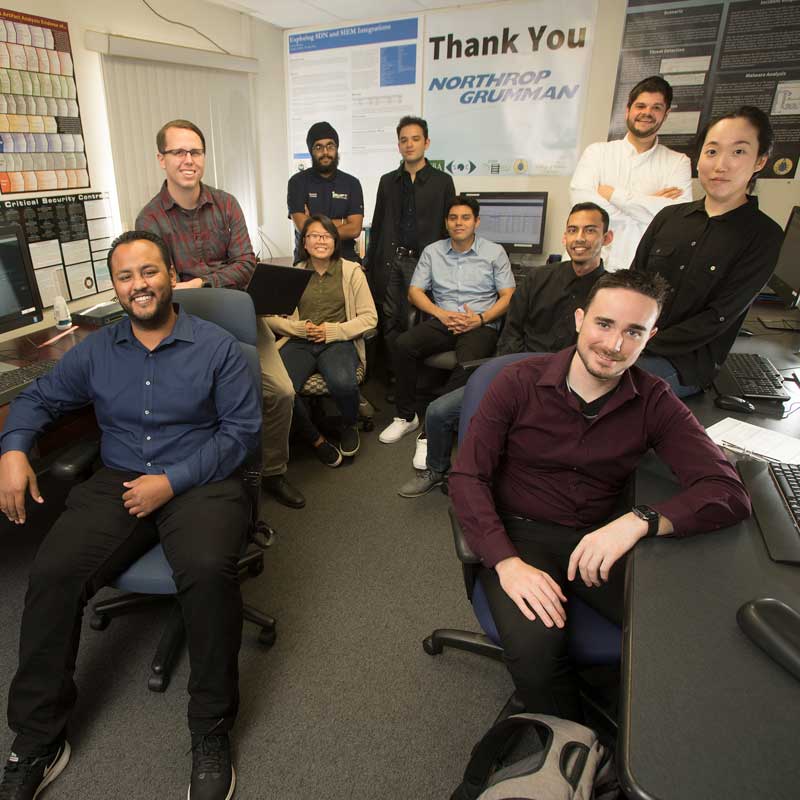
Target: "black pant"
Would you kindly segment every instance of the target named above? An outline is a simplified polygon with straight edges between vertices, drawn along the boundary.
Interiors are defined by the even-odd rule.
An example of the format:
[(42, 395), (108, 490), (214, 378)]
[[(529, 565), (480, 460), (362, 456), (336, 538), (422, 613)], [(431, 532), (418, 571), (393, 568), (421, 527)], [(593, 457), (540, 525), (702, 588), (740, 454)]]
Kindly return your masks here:
[(460, 365), (465, 362), (488, 357), (494, 354), (499, 333), (494, 328), (483, 326), (456, 336), (437, 319), (427, 319), (405, 332), (397, 339), (394, 357), (394, 367), (397, 381), (395, 394), (398, 416), (409, 420), (414, 419), (418, 362), (433, 354), (455, 350), (458, 363), (443, 390), (443, 395), (466, 384), (467, 374)]
[(19, 666), (9, 691), (8, 722), (17, 735), (12, 749), (18, 754), (42, 754), (61, 738), (78, 693), (73, 679), (84, 607), (92, 595), (160, 541), (173, 571), (187, 634), (190, 664), (188, 717), (191, 730), (202, 734), (219, 722), (218, 731), (231, 728), (238, 708), (238, 653), (241, 641), (242, 607), (237, 565), (247, 528), (248, 506), (241, 481), (236, 477), (190, 489), (142, 520), (130, 515), (121, 501), (122, 483), (138, 476), (105, 468), (71, 490), (64, 510), (42, 543), (32, 566), (22, 619)]
[[(567, 654), (567, 628), (570, 623), (570, 603), (564, 604), (567, 620), (565, 629), (547, 628), (538, 618), (532, 622), (524, 616), (503, 589), (494, 569), (481, 568), (479, 574), (504, 650), (504, 660), (510, 672), (516, 688), (528, 712), (548, 714), (581, 722), (583, 716), (574, 671)], [(559, 585), (566, 595), (578, 597), (614, 623), (622, 625), (624, 590), (624, 558), (617, 562), (611, 570), (608, 582), (599, 587), (587, 588), (579, 576), (570, 584), (566, 576), (570, 555), (587, 530), (579, 531), (550, 523), (543, 523), (504, 516), (506, 530), (524, 562), (548, 573)]]

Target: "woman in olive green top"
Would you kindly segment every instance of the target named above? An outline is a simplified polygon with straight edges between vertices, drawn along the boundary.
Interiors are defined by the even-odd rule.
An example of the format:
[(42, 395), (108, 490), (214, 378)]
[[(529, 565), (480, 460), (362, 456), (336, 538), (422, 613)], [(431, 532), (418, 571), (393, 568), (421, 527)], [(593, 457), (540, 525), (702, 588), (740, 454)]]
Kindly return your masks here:
[(359, 437), (357, 425), (359, 397), (356, 369), (359, 364), (365, 366), (364, 332), (377, 326), (377, 312), (362, 269), (357, 263), (341, 259), (339, 234), (333, 222), (323, 215), (312, 215), (306, 220), (301, 233), (300, 254), (303, 267), (314, 272), (293, 314), (288, 317), (269, 316), (267, 322), (276, 334), (288, 337), (279, 344), (280, 354), (297, 393), (309, 376), (318, 371), (322, 375), (342, 417), (343, 423), (339, 447), (325, 439), (313, 423), (302, 399), (296, 395), (294, 404), (293, 429), (314, 448), (321, 462), (334, 468), (342, 462), (342, 456), (355, 456), (359, 447)]

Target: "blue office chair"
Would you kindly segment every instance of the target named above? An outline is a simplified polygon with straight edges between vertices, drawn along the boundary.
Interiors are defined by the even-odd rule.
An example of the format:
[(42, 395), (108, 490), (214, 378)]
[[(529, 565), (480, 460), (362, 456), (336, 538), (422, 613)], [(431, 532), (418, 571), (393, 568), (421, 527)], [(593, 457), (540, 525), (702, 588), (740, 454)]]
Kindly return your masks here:
[[(94, 630), (104, 630), (114, 618), (140, 609), (155, 602), (172, 601), (173, 607), (151, 665), (148, 689), (162, 693), (168, 686), (172, 667), (185, 639), (184, 626), (179, 604), (173, 599), (177, 591), (172, 575), (172, 570), (159, 543), (115, 579), (110, 585), (126, 593), (94, 604), (90, 625)], [(228, 289), (186, 289), (175, 293), (175, 299), (185, 311), (212, 322), (227, 330), (239, 341), (260, 392), (261, 381), (259, 361), (256, 349), (256, 318), (251, 298), (247, 293)], [(272, 543), (275, 532), (260, 519), (261, 454), (260, 445), (257, 451), (249, 455), (241, 469), (241, 474), (250, 502), (251, 517), (248, 541), (238, 563), (240, 577), (257, 576), (263, 571), (263, 550)], [(87, 477), (99, 455), (99, 442), (84, 442), (58, 458), (52, 467), (52, 474), (62, 479), (75, 480)], [(260, 626), (259, 642), (270, 647), (276, 639), (276, 620), (245, 603), (243, 607), (244, 619)]]
[[(462, 563), (466, 592), (473, 606), (473, 611), (484, 633), (477, 633), (452, 629), (436, 629), (423, 642), (423, 649), (430, 655), (438, 655), (447, 646), (502, 660), (503, 651), (498, 634), (482, 584), (477, 578), (480, 560), (469, 547), (451, 505), (449, 512), (457, 556)], [(615, 667), (620, 661), (622, 641), (622, 630), (577, 597), (569, 596), (569, 608), (568, 645), (570, 658), (577, 667)], [(479, 367), (472, 375), (467, 383), (459, 423), (458, 444), (463, 441), (470, 420), (490, 384), (499, 371), (510, 364), (531, 354), (521, 353), (495, 358)], [(614, 724), (613, 716), (604, 708), (605, 700), (598, 700), (590, 690), (586, 697), (590, 703), (607, 721)], [(510, 711), (522, 710), (514, 697), (509, 702)]]

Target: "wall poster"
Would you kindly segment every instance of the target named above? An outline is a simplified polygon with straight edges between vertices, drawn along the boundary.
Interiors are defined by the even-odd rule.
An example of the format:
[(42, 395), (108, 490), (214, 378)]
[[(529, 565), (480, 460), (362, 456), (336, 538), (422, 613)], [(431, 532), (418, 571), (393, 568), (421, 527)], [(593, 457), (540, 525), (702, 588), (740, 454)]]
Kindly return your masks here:
[(0, 190), (2, 194), (84, 188), (90, 186), (67, 23), (29, 15), (0, 8)]
[(0, 222), (14, 222), (23, 226), (43, 305), (47, 307), (51, 306), (56, 292), (56, 273), (63, 270), (71, 300), (77, 299), (111, 289), (113, 284), (105, 261), (114, 233), (108, 192), (92, 192), (65, 196), (52, 196), (0, 201)]
[(707, 121), (743, 105), (755, 105), (769, 114), (777, 139), (772, 155), (760, 178), (790, 178), (796, 176), (800, 145), (800, 0), (629, 0), (620, 58), (609, 135), (609, 139), (621, 138), (625, 133), (625, 107), (629, 91), (638, 80), (652, 74), (661, 74), (672, 85), (674, 92), (673, 107), (659, 134), (659, 142), (693, 157), (695, 135)]

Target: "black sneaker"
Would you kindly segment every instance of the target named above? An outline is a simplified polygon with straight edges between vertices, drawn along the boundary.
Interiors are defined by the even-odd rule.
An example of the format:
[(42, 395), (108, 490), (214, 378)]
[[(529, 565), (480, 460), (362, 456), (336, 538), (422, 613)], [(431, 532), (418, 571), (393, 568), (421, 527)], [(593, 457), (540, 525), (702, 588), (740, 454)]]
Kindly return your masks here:
[(44, 788), (54, 781), (67, 765), (71, 752), (69, 743), (65, 741), (59, 745), (55, 751), (45, 756), (37, 757), (20, 757), (12, 752), (7, 761), (0, 787), (0, 800), (33, 800), (39, 796)]
[(192, 744), (193, 762), (190, 786), (187, 796), (188, 800), (230, 800), (234, 792), (236, 781), (235, 771), (231, 762), (229, 737), (225, 732), (212, 734), (198, 734), (192, 736)]
[(356, 455), (359, 450), (360, 444), (360, 438), (357, 426), (354, 425), (343, 428), (340, 438), (340, 451), (343, 456), (351, 457)]
[(338, 448), (325, 439), (322, 444), (314, 448), (317, 456), (322, 463), (330, 467), (338, 467), (342, 462), (342, 454)]

